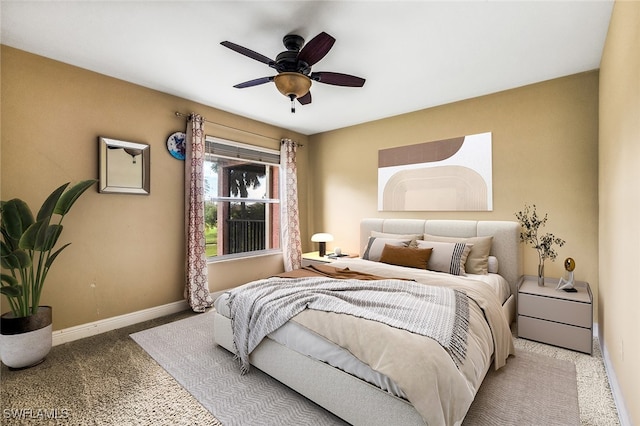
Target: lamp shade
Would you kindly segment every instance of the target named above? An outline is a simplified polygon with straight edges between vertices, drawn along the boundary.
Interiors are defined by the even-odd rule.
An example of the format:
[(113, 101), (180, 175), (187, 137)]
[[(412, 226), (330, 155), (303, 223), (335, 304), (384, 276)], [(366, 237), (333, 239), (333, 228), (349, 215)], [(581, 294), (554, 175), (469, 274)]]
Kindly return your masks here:
[(317, 233), (312, 235), (311, 240), (313, 242), (326, 242), (333, 241), (333, 237), (331, 234), (325, 233)]

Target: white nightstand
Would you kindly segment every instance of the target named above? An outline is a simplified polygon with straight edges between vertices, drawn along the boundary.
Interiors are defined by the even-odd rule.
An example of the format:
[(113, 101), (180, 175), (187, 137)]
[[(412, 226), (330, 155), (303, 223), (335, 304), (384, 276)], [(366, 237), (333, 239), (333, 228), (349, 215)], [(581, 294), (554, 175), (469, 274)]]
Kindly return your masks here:
[(517, 302), (518, 310), (517, 323), (518, 337), (528, 339), (590, 354), (592, 353), (593, 325), (593, 299), (589, 284), (585, 282), (576, 281), (574, 286), (578, 291), (573, 293), (554, 289), (558, 282), (548, 279), (544, 287), (538, 286), (537, 277), (525, 276), (520, 279)]
[[(302, 265), (303, 267), (311, 265), (323, 264), (327, 264), (332, 262), (338, 259), (330, 258), (324, 255), (323, 257), (319, 256), (319, 251), (314, 252), (302, 253)], [(354, 258), (358, 257), (358, 255), (347, 255), (340, 258)]]

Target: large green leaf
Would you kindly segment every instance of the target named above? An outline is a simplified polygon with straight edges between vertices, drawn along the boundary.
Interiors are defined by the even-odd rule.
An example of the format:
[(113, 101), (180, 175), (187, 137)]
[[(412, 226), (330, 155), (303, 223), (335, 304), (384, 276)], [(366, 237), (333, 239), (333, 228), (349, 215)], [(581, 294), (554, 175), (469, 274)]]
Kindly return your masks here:
[(9, 256), (5, 256), (0, 258), (0, 266), (5, 269), (11, 269), (9, 270), (17, 269), (19, 265), (16, 262), (16, 261), (13, 257)]
[(44, 252), (51, 250), (56, 244), (63, 229), (63, 225), (55, 224), (49, 225), (50, 218), (46, 217), (31, 225), (23, 235), (19, 243), (19, 248)]
[(72, 187), (63, 194), (58, 201), (54, 209), (54, 213), (59, 214), (63, 216), (67, 214), (77, 199), (90, 187), (97, 182), (96, 178), (79, 182)]
[(19, 247), (23, 249), (30, 250), (39, 250), (44, 240), (44, 237), (49, 220), (49, 218), (45, 218), (34, 223), (25, 231), (20, 239), (19, 243)]
[(28, 267), (32, 265), (32, 259), (28, 252), (21, 249), (17, 249), (10, 254), (1, 258), (2, 267), (8, 269), (23, 269)]
[(19, 285), (18, 280), (14, 277), (10, 275), (6, 274), (0, 274), (0, 279), (1, 281), (6, 283), (10, 286), (17, 286)]
[(34, 223), (33, 215), (27, 204), (22, 200), (16, 198), (3, 203), (2, 208), (2, 228), (8, 237), (16, 241), (20, 240), (21, 237), (25, 230)]
[(63, 225), (53, 224), (47, 227), (45, 233), (44, 240), (39, 250), (42, 251), (48, 251), (52, 249), (56, 244), (61, 233), (62, 233)]
[(7, 274), (0, 274), (0, 278), (2, 285), (0, 288), (0, 292), (8, 297), (12, 298), (19, 297), (23, 294), (23, 288), (15, 277)]
[(62, 185), (55, 190), (50, 194), (42, 205), (38, 213), (36, 220), (41, 220), (46, 217), (50, 218), (53, 214), (56, 206), (61, 196), (66, 188), (69, 184), (69, 182)]
[(12, 248), (7, 245), (4, 241), (0, 241), (0, 257), (4, 257), (9, 255), (13, 252)]
[(5, 295), (9, 297), (20, 297), (22, 294), (22, 287), (20, 286), (4, 286), (0, 288), (0, 293)]

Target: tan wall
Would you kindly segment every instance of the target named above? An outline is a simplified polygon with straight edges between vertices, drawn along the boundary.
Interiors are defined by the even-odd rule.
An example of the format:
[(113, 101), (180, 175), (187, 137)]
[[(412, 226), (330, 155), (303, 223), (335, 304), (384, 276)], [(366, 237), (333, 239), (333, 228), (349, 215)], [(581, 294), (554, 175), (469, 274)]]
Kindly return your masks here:
[[(150, 196), (88, 193), (81, 198), (66, 219), (61, 242), (72, 242), (51, 270), (41, 303), (54, 306), (54, 329), (65, 328), (165, 304), (183, 299), (184, 267), (183, 162), (173, 159), (166, 149), (166, 138), (175, 131), (184, 131), (187, 120), (174, 116), (175, 111), (186, 113), (195, 111), (212, 121), (269, 137), (260, 137), (210, 124), (205, 127), (206, 134), (278, 149), (278, 138), (289, 137), (307, 145), (305, 136), (227, 113), (192, 102), (10, 48), (2, 45), (1, 199), (24, 198), (35, 210), (54, 188), (67, 181), (73, 182), (98, 176), (98, 136), (151, 144), (151, 192)], [(210, 291), (222, 290), (282, 269), (282, 256), (277, 255), (210, 264)], [(307, 152), (302, 148), (299, 152), (300, 181), (305, 183)], [(301, 193), (302, 224), (306, 230), (306, 194)], [(2, 312), (9, 310), (3, 299)]]
[(599, 329), (602, 341), (611, 360), (624, 400), (631, 424), (640, 424), (640, 369), (637, 364), (640, 351), (640, 310), (637, 305), (640, 298), (640, 217), (640, 54), (640, 2), (618, 2), (614, 7), (601, 64), (600, 81), (600, 149), (599, 153), (600, 233), (600, 294)]
[[(576, 262), (575, 279), (588, 281), (596, 295), (598, 286), (598, 199), (597, 195), (598, 73), (594, 71), (429, 109), (316, 135), (310, 137), (310, 155), (313, 159), (308, 184), (314, 195), (310, 207), (309, 232), (328, 232), (334, 234), (333, 246), (339, 246), (346, 252), (358, 252), (359, 220), (364, 217), (384, 217), (501, 220), (515, 220), (514, 213), (522, 209), (524, 203), (535, 203), (540, 213), (549, 212), (547, 230), (568, 241), (559, 251), (559, 262), (546, 261), (546, 276), (560, 277), (564, 272), (562, 259), (571, 256)], [(377, 212), (377, 162), (380, 149), (474, 134), (492, 131), (493, 193), (494, 207), (492, 212)], [(525, 274), (537, 274), (537, 255), (533, 248), (525, 248)]]

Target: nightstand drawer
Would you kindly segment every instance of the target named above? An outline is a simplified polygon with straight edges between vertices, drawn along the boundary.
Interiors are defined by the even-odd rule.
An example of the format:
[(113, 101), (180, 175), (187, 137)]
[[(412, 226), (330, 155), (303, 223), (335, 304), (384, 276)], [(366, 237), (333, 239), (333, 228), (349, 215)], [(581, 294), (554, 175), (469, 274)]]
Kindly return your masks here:
[(592, 350), (592, 333), (591, 328), (584, 328), (532, 318), (520, 315), (518, 318), (518, 336), (523, 338), (532, 340), (591, 354)]
[(587, 303), (582, 303), (564, 299), (557, 299), (549, 297), (520, 293), (518, 297), (518, 314), (575, 326), (583, 327), (591, 329), (592, 323), (592, 305)]

